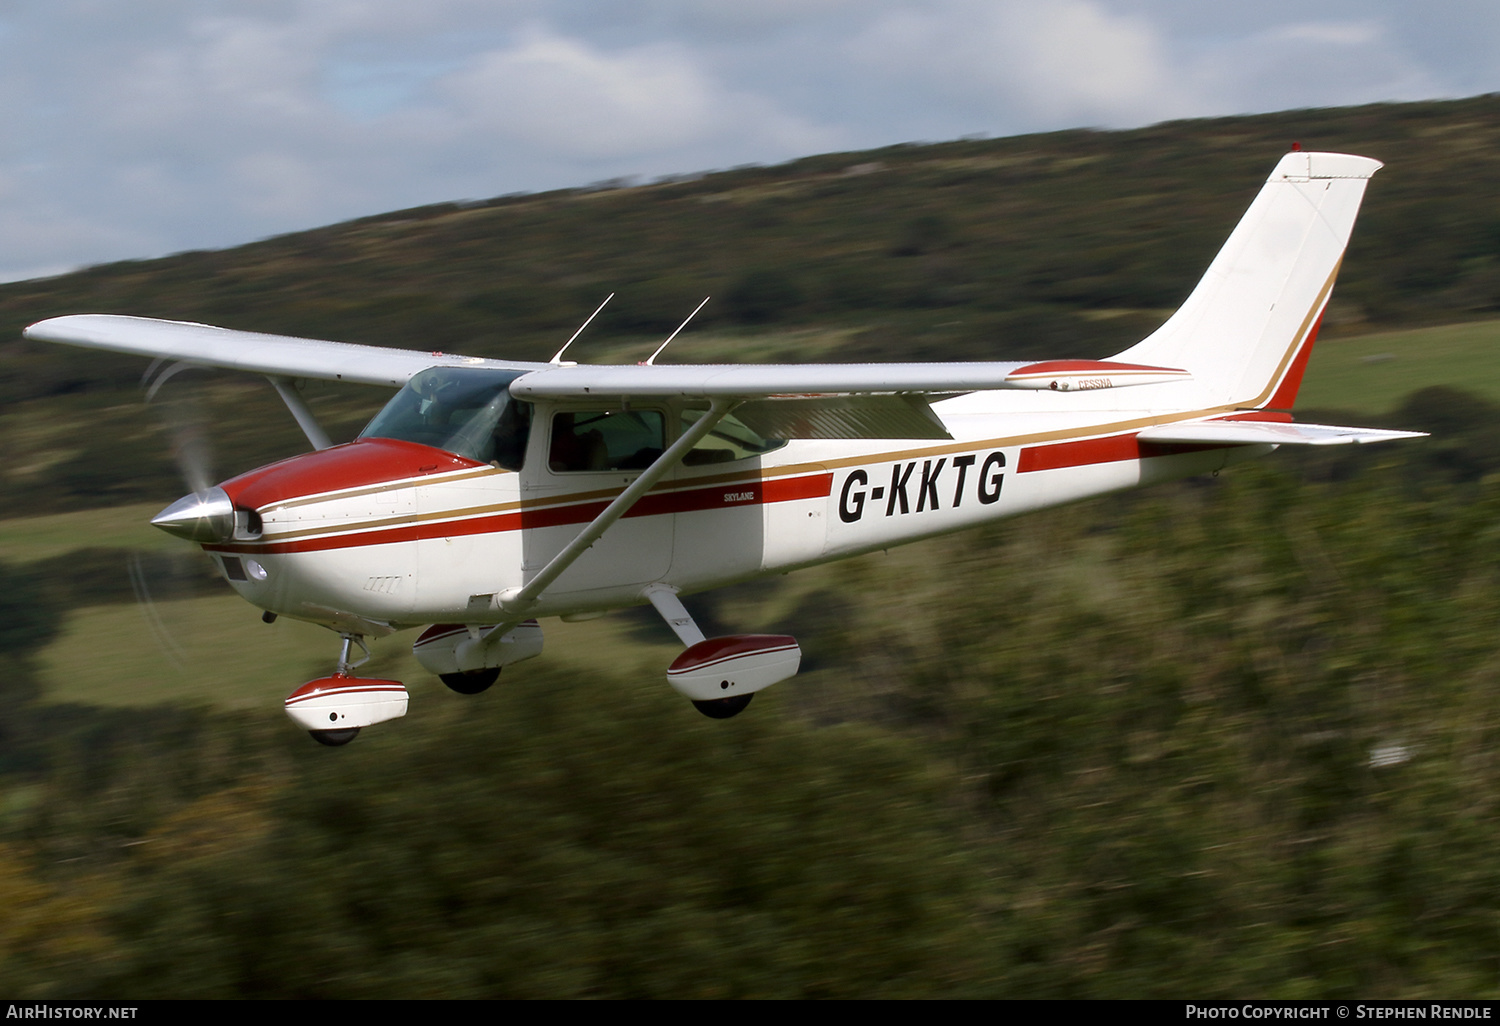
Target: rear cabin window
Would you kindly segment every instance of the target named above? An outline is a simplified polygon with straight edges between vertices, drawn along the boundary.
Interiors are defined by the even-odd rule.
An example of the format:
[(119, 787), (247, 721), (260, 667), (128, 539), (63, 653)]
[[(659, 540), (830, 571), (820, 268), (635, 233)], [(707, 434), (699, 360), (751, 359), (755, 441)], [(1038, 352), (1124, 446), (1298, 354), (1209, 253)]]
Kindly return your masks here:
[[(720, 420), (709, 432), (684, 458), (683, 463), (689, 467), (736, 461), (768, 452), (787, 444), (784, 439), (763, 437), (730, 413)], [(681, 411), (681, 431), (685, 432), (707, 412), (706, 408), (688, 408)]]
[(553, 415), (549, 448), (549, 468), (555, 472), (644, 470), (661, 455), (665, 447), (665, 422), (662, 412), (647, 410), (615, 410), (562, 412)]

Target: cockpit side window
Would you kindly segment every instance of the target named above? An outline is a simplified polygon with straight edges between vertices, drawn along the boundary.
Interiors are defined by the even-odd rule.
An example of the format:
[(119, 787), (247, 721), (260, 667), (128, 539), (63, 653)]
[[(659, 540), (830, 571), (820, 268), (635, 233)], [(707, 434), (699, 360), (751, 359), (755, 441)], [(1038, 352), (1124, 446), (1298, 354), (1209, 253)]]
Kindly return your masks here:
[(512, 398), (507, 388), (520, 373), (479, 368), (434, 367), (415, 375), (370, 423), (358, 438), (392, 438), (426, 445), (509, 470), (521, 469), (531, 426), (532, 405)]

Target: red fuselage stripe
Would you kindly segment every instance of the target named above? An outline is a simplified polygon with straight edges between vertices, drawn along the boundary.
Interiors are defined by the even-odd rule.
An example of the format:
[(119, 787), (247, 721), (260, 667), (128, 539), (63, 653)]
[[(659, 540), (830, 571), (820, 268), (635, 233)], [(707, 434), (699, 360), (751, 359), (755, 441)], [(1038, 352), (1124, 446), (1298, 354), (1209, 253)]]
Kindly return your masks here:
[(1223, 448), (1215, 445), (1141, 443), (1135, 433), (1033, 446), (1022, 449), (1016, 472), (1022, 473), (1142, 459), (1150, 457)]
[[(607, 507), (608, 502), (600, 501), (510, 512), (455, 521), (424, 523), (332, 536), (302, 539), (283, 543), (269, 542), (206, 546), (210, 551), (271, 554), (305, 552), (510, 531), (588, 523)], [(624, 516), (635, 517), (713, 510), (829, 496), (832, 486), (832, 473), (686, 490), (644, 497)]]

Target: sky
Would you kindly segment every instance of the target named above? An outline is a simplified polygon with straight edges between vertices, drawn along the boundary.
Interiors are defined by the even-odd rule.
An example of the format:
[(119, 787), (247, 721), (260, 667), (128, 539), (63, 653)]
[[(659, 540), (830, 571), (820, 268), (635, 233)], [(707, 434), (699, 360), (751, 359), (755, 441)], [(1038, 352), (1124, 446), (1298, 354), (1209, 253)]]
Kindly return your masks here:
[(1461, 97), (1500, 90), (1500, 5), (1491, 0), (1256, 0), (1256, 4), (1165, 0), (420, 0), (0, 0), (0, 280), (18, 280), (114, 260), (234, 245), (267, 236), (421, 204), (777, 162), (811, 154), (975, 135), (1000, 136), (1073, 127), (1129, 128), (1171, 119), (1386, 101)]

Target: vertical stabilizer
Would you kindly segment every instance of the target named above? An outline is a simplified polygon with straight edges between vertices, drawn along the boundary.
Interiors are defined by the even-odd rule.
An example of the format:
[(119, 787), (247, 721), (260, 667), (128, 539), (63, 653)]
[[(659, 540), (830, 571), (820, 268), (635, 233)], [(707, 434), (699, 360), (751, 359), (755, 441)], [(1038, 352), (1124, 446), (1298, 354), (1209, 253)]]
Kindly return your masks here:
[(1203, 389), (1205, 402), (1242, 407), (1290, 408), (1369, 179), (1383, 164), (1370, 158), (1335, 153), (1293, 152), (1283, 157), (1189, 298), (1158, 331), (1116, 357), (1120, 361), (1188, 369)]

